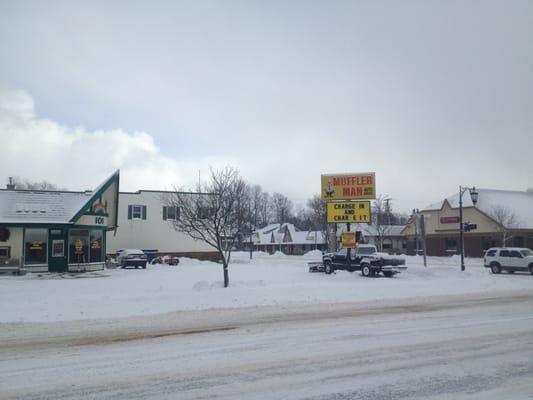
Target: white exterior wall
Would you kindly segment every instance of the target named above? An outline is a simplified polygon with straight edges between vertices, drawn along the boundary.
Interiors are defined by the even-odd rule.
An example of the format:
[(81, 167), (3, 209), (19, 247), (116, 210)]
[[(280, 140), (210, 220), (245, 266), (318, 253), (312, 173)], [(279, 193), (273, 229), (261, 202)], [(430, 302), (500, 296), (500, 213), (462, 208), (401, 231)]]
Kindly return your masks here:
[[(215, 249), (200, 241), (194, 240), (185, 234), (175, 230), (171, 221), (163, 220), (162, 212), (164, 201), (165, 192), (142, 191), (138, 193), (119, 193), (118, 228), (115, 236), (113, 231), (107, 232), (107, 254), (114, 253), (119, 249), (132, 248), (147, 250), (157, 250), (161, 253), (180, 253), (215, 252)], [(146, 220), (140, 219), (128, 219), (128, 205), (146, 205)]]

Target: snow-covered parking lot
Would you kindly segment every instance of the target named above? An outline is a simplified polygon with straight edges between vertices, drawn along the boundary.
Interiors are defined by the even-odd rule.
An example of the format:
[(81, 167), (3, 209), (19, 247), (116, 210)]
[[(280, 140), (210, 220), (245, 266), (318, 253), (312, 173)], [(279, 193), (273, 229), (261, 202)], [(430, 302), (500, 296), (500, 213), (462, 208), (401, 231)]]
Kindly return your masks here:
[(233, 253), (230, 269), (230, 288), (222, 288), (222, 273), (220, 264), (183, 259), (178, 267), (162, 265), (150, 266), (145, 270), (121, 269), (76, 275), (38, 274), (29, 274), (25, 276), (0, 276), (0, 322), (29, 322), (109, 318), (156, 314), (182, 310), (194, 310), (256, 306), (357, 302), (373, 300), (506, 291), (531, 291), (533, 287), (533, 276), (525, 274), (509, 274), (493, 275), (483, 267), (481, 259), (466, 259), (466, 271), (461, 272), (458, 258), (428, 257), (428, 268), (423, 267), (421, 257), (407, 257), (408, 271), (393, 278), (363, 278), (359, 272), (352, 273), (340, 271), (333, 275), (318, 273), (309, 273), (307, 262), (320, 260), (320, 253), (312, 252), (303, 256), (267, 255), (263, 253), (255, 253), (251, 261), (248, 253)]

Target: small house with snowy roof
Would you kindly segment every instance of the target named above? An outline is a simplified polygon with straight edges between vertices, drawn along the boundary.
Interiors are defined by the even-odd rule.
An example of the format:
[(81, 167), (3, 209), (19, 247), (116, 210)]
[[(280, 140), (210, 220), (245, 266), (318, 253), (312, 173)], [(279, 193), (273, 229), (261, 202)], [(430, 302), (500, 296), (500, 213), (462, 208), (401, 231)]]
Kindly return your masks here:
[(119, 184), (119, 172), (118, 170), (93, 191), (76, 192), (70, 191), (28, 190), (18, 190), (12, 185), (0, 190), (0, 270), (39, 272), (91, 271), (104, 269), (106, 252), (106, 233), (117, 228), (117, 219)]
[(294, 224), (288, 223), (279, 224), (273, 223), (254, 231), (252, 234), (253, 249), (270, 253), (278, 251), (291, 255), (303, 254), (312, 250), (326, 250), (326, 242), (324, 233), (320, 231), (301, 231), (297, 230)]

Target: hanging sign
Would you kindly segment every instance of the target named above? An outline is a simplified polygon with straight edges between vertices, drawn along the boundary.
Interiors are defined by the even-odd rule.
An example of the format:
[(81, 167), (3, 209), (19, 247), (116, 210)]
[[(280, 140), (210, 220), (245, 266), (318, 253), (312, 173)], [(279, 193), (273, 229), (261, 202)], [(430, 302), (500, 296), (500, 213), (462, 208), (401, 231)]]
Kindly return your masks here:
[(36, 242), (31, 242), (30, 246), (30, 250), (43, 250), (44, 248), (44, 243), (40, 241), (34, 241)]
[(371, 223), (371, 206), (370, 201), (343, 201), (339, 202), (327, 202), (327, 223)]
[(356, 247), (356, 232), (342, 232), (341, 235), (341, 239), (342, 247), (345, 248), (352, 248), (352, 249)]
[(327, 175), (321, 175), (321, 195), (322, 199), (327, 201), (340, 200), (351, 200), (374, 199), (376, 198), (375, 178), (375, 173), (371, 172), (372, 173), (358, 173)]

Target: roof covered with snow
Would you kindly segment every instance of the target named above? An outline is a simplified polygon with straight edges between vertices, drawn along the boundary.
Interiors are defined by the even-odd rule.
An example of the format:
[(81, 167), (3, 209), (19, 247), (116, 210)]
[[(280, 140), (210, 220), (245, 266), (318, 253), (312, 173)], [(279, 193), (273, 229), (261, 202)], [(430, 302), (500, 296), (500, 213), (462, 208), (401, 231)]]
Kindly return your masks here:
[(91, 192), (40, 191), (26, 190), (8, 190), (2, 189), (0, 192), (0, 223), (68, 223), (71, 218), (82, 208), (91, 196)]
[[(286, 244), (322, 244), (326, 242), (323, 233), (320, 231), (298, 231), (294, 225), (289, 223), (284, 223), (282, 224), (270, 224), (258, 230), (254, 231), (255, 243), (264, 245), (281, 243)], [(286, 236), (286, 232), (288, 232), (292, 240), (283, 240)]]
[(0, 189), (0, 224), (37, 224), (41, 223), (50, 224), (64, 224), (71, 223), (77, 219), (97, 196), (111, 184), (116, 182), (118, 186), (119, 171), (117, 170), (93, 191), (78, 192), (70, 191), (28, 190), (20, 190)]
[[(364, 223), (356, 223), (351, 225), (351, 231), (357, 231), (362, 232), (363, 236), (369, 237), (373, 237), (378, 236), (378, 229), (375, 225), (371, 225)], [(402, 236), (402, 232), (406, 225), (381, 225), (380, 229), (384, 237)], [(346, 231), (346, 224), (338, 224), (337, 235), (340, 236), (340, 233)]]
[[(478, 200), (475, 207), (490, 217), (494, 212), (495, 208), (499, 207), (503, 207), (511, 213), (515, 215), (518, 223), (518, 228), (525, 229), (533, 228), (533, 193), (529, 192), (488, 189), (476, 189), (478, 193)], [(435, 211), (440, 210), (443, 206), (446, 200), (452, 208), (459, 208), (459, 194), (457, 193), (442, 201), (428, 206), (422, 211)], [(474, 206), (468, 189), (463, 195), (463, 207), (470, 207)]]

